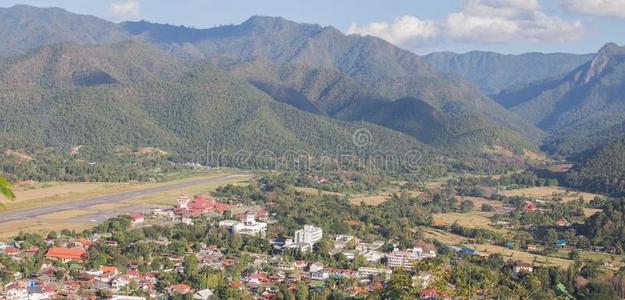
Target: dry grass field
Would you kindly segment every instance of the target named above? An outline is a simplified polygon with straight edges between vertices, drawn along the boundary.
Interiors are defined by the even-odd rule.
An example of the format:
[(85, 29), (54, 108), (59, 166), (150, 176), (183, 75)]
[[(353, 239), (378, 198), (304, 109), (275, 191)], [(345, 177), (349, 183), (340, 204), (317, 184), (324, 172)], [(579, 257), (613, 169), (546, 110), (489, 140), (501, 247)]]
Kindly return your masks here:
[(515, 261), (523, 261), (525, 262), (543, 265), (554, 265), (564, 269), (574, 262), (572, 260), (556, 257), (549, 257), (545, 256), (522, 251), (518, 250), (509, 249), (504, 247), (494, 245), (476, 244), (472, 244), (468, 246), (479, 251), (483, 255), (487, 255), (491, 254), (496, 253), (503, 255), (505, 259), (509, 259)]
[(359, 205), (363, 202), (368, 205), (372, 205), (376, 206), (388, 200), (390, 196), (390, 193), (386, 194), (373, 195), (361, 194), (352, 195), (350, 199), (350, 202), (354, 205)]
[(562, 268), (566, 268), (574, 261), (560, 257), (548, 257), (518, 250), (509, 249), (504, 247), (494, 245), (480, 244), (472, 244), (468, 243), (469, 239), (443, 230), (434, 229), (423, 227), (418, 228), (425, 236), (425, 238), (437, 240), (447, 245), (466, 246), (479, 251), (479, 255), (487, 255), (497, 253), (503, 255), (505, 259), (510, 259), (516, 261), (522, 261), (530, 263), (545, 265), (554, 265)]
[[(311, 195), (317, 195), (319, 194), (319, 190), (314, 188), (306, 187), (294, 187), (295, 190), (299, 192)], [(344, 196), (344, 194), (335, 192), (325, 191), (322, 190), (321, 193), (323, 195), (329, 195)]]
[(551, 200), (554, 196), (560, 197), (566, 202), (576, 200), (581, 197), (587, 202), (593, 199), (597, 196), (602, 197), (601, 195), (592, 193), (582, 192), (574, 189), (557, 186), (551, 187), (536, 187), (520, 189), (511, 190), (500, 192), (506, 196), (521, 196), (532, 197), (537, 198), (543, 200)]
[(456, 222), (460, 225), (465, 227), (474, 228), (480, 228), (494, 230), (499, 230), (490, 225), (491, 223), (490, 217), (495, 213), (491, 212), (486, 212), (472, 211), (465, 213), (451, 213), (433, 214), (433, 220), (438, 221), (443, 221), (445, 224), (450, 225)]
[(47, 220), (38, 218), (36, 219), (22, 220), (3, 223), (0, 227), (0, 239), (7, 239), (16, 235), (17, 233), (22, 232), (45, 234), (51, 231), (59, 231), (64, 229), (80, 231), (94, 226), (94, 224), (86, 222), (60, 222), (57, 220)]

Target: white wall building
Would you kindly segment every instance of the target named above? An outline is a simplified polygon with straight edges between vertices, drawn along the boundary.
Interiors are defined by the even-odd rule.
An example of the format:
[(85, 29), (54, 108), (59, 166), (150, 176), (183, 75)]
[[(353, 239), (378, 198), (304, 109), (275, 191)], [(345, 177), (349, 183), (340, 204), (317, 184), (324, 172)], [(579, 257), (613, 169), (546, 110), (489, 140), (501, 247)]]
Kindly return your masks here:
[(409, 250), (403, 251), (396, 249), (392, 252), (386, 255), (387, 261), (388, 266), (394, 268), (399, 268), (410, 269), (415, 261), (427, 258), (431, 258), (436, 257), (436, 251), (425, 251), (419, 247), (415, 247)]
[(311, 245), (311, 246), (317, 243), (322, 239), (323, 233), (322, 229), (318, 227), (311, 225), (305, 225), (304, 228), (295, 232), (295, 243), (305, 243)]
[(228, 228), (235, 234), (249, 235), (256, 236), (260, 236), (264, 237), (266, 233), (267, 223), (261, 222), (256, 222), (254, 213), (247, 212), (243, 217), (241, 221), (229, 220), (220, 221), (218, 226)]

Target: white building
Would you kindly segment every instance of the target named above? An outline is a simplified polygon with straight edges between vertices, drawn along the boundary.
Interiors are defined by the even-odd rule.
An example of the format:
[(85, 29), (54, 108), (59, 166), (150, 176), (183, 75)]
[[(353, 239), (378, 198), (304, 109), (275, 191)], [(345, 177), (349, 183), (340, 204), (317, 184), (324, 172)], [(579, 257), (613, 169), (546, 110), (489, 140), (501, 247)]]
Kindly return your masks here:
[(303, 229), (295, 232), (295, 243), (304, 243), (308, 244), (312, 246), (317, 243), (322, 239), (323, 232), (321, 228), (310, 225), (305, 225)]
[(24, 300), (28, 299), (28, 292), (26, 288), (11, 288), (6, 291), (4, 296), (8, 299), (16, 299), (14, 300), (21, 299), (19, 300), (24, 299)]
[(436, 251), (425, 251), (419, 247), (415, 247), (411, 250), (401, 251), (396, 248), (393, 252), (386, 254), (387, 262), (388, 266), (394, 268), (398, 268), (411, 269), (415, 261), (427, 258), (431, 258), (436, 257)]
[(392, 270), (388, 269), (371, 268), (367, 267), (361, 267), (359, 268), (358, 269), (357, 276), (360, 280), (361, 279), (367, 278), (371, 276), (376, 276), (381, 274), (386, 278), (388, 279), (392, 273)]
[(247, 235), (258, 236), (264, 237), (266, 233), (267, 223), (261, 222), (256, 222), (254, 213), (247, 212), (243, 217), (241, 221), (229, 220), (220, 221), (219, 224), (220, 227), (228, 228), (235, 234)]

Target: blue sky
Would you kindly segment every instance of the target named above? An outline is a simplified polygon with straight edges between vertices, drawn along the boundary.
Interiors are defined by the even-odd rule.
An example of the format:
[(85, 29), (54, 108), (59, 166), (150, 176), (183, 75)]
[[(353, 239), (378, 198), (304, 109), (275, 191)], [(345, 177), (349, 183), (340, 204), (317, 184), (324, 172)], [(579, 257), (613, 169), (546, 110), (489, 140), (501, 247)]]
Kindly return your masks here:
[(294, 21), (330, 25), (347, 33), (378, 36), (419, 54), (434, 51), (447, 51), (464, 52), (472, 50), (485, 50), (506, 53), (518, 53), (535, 51), (587, 53), (594, 52), (607, 42), (612, 41), (620, 45), (625, 44), (625, 0), (385, 0), (202, 0), (0, 0), (0, 6), (7, 7), (16, 4), (26, 4), (44, 7), (61, 7), (73, 12), (93, 15), (114, 21), (146, 19), (155, 22), (204, 28), (227, 24), (238, 24), (253, 15), (281, 16)]

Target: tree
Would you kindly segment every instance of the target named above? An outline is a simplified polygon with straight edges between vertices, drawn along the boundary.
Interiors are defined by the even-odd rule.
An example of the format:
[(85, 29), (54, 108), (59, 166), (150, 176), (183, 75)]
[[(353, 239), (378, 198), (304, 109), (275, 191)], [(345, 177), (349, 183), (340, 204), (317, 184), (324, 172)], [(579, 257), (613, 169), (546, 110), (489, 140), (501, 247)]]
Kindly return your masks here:
[[(5, 179), (1, 177), (0, 178), (0, 194), (9, 200), (14, 200), (15, 196), (11, 189), (11, 183)], [(0, 209), (4, 209), (5, 207), (1, 202), (0, 205)]]
[(462, 212), (467, 212), (471, 211), (474, 207), (474, 203), (470, 200), (465, 200), (461, 202), (461, 208), (460, 208)]

